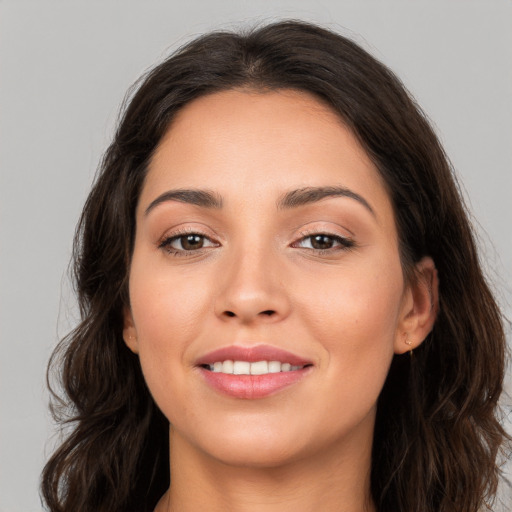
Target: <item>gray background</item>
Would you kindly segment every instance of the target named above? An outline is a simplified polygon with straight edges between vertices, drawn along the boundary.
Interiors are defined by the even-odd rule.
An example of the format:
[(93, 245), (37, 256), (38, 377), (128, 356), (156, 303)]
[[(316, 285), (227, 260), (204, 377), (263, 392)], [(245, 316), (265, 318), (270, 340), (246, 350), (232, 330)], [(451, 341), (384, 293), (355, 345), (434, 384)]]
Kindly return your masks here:
[(512, 151), (512, 0), (412, 0), (236, 1), (232, 0), (188, 1), (0, 1), (0, 337), (0, 512), (29, 512), (41, 509), (37, 491), (39, 472), (57, 437), (46, 409), (45, 364), (58, 338), (65, 334), (76, 320), (76, 311), (66, 274), (74, 227), (100, 157), (111, 136), (118, 108), (129, 85), (146, 69), (193, 36), (213, 28), (228, 28), (278, 17), (296, 17), (316, 21), (352, 37), (395, 70), (433, 121), (463, 183), (464, 193), (478, 222), (484, 260), (499, 298), (510, 318), (512, 299)]

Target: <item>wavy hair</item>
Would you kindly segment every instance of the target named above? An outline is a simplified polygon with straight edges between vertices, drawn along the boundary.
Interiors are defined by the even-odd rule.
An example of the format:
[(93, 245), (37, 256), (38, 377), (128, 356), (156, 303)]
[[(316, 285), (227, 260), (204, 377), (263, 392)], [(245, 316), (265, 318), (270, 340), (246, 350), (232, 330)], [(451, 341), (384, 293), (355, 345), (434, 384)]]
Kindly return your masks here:
[(63, 391), (53, 394), (55, 416), (71, 430), (45, 466), (42, 478), (42, 496), (50, 512), (138, 512), (151, 510), (169, 485), (168, 422), (156, 406), (146, 386), (137, 357), (125, 345), (122, 335), (124, 309), (128, 304), (128, 274), (134, 239), (135, 209), (151, 157), (177, 112), (186, 104), (203, 95), (236, 88), (306, 91), (329, 105), (351, 129), (376, 166), (392, 199), (400, 244), (400, 256), (406, 278), (413, 279), (414, 264), (427, 254), (435, 261), (440, 281), (438, 318), (431, 333), (413, 356), (395, 356), (378, 402), (371, 471), (371, 496), (379, 512), (475, 512), (492, 503), (498, 481), (500, 452), (508, 438), (499, 421), (498, 399), (502, 390), (506, 345), (502, 317), (482, 272), (468, 216), (448, 160), (428, 120), (394, 74), (351, 40), (314, 25), (297, 21), (283, 21), (240, 33), (214, 32), (193, 40), (144, 76), (125, 104), (114, 139), (105, 155), (77, 228), (74, 246), (74, 276), (82, 322), (57, 346), (48, 369), (57, 371)]

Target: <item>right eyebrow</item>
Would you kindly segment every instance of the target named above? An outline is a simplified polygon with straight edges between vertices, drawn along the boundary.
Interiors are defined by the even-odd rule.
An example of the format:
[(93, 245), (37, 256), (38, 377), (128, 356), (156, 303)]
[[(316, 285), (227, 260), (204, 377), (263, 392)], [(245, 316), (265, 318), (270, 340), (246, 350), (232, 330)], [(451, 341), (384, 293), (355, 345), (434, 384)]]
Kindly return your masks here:
[(345, 187), (333, 186), (324, 186), (322, 187), (307, 187), (290, 191), (280, 198), (277, 204), (278, 208), (283, 209), (289, 209), (317, 202), (330, 197), (347, 197), (356, 201), (362, 205), (376, 218), (375, 212), (367, 200), (359, 194)]
[(211, 208), (218, 209), (222, 208), (222, 198), (217, 194), (209, 190), (197, 189), (175, 189), (166, 191), (151, 202), (145, 211), (145, 215), (147, 215), (157, 206), (162, 203), (169, 201), (176, 201), (190, 204), (206, 208)]

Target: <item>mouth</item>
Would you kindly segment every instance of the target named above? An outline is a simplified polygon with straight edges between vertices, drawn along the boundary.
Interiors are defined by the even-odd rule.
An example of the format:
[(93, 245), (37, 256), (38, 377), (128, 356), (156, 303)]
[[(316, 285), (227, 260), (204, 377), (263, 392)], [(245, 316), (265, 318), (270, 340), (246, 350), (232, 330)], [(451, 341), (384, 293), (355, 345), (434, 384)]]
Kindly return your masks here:
[(311, 365), (312, 364), (300, 365), (292, 365), (290, 362), (270, 361), (265, 360), (253, 362), (237, 360), (226, 360), (224, 361), (217, 361), (212, 364), (207, 364), (201, 365), (202, 368), (215, 373), (220, 373), (232, 375), (263, 375), (294, 371), (302, 369)]
[(211, 352), (198, 360), (196, 365), (208, 385), (218, 392), (235, 398), (248, 399), (257, 399), (267, 397), (301, 381), (313, 368), (313, 363), (301, 357), (278, 348), (266, 345), (260, 345), (252, 347), (231, 346)]

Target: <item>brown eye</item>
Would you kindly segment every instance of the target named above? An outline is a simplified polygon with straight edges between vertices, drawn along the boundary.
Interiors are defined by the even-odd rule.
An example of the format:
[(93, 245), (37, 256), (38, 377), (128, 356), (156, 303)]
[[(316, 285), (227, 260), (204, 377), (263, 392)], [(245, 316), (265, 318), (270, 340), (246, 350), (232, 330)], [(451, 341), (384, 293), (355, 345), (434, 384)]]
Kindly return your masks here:
[(205, 248), (215, 247), (219, 245), (217, 244), (204, 235), (196, 233), (189, 233), (170, 237), (169, 237), (162, 241), (159, 247), (167, 251), (176, 254), (180, 253), (191, 252)]
[(306, 249), (321, 251), (348, 249), (354, 246), (354, 240), (336, 235), (331, 235), (323, 233), (316, 234), (307, 236), (298, 241), (294, 246)]
[(204, 244), (204, 237), (200, 235), (194, 234), (186, 235), (179, 237), (179, 243), (183, 250), (193, 250), (202, 248)]
[(311, 239), (311, 244), (312, 248), (317, 249), (323, 250), (332, 248), (335, 242), (334, 238), (330, 236), (322, 234), (318, 234), (310, 237)]

